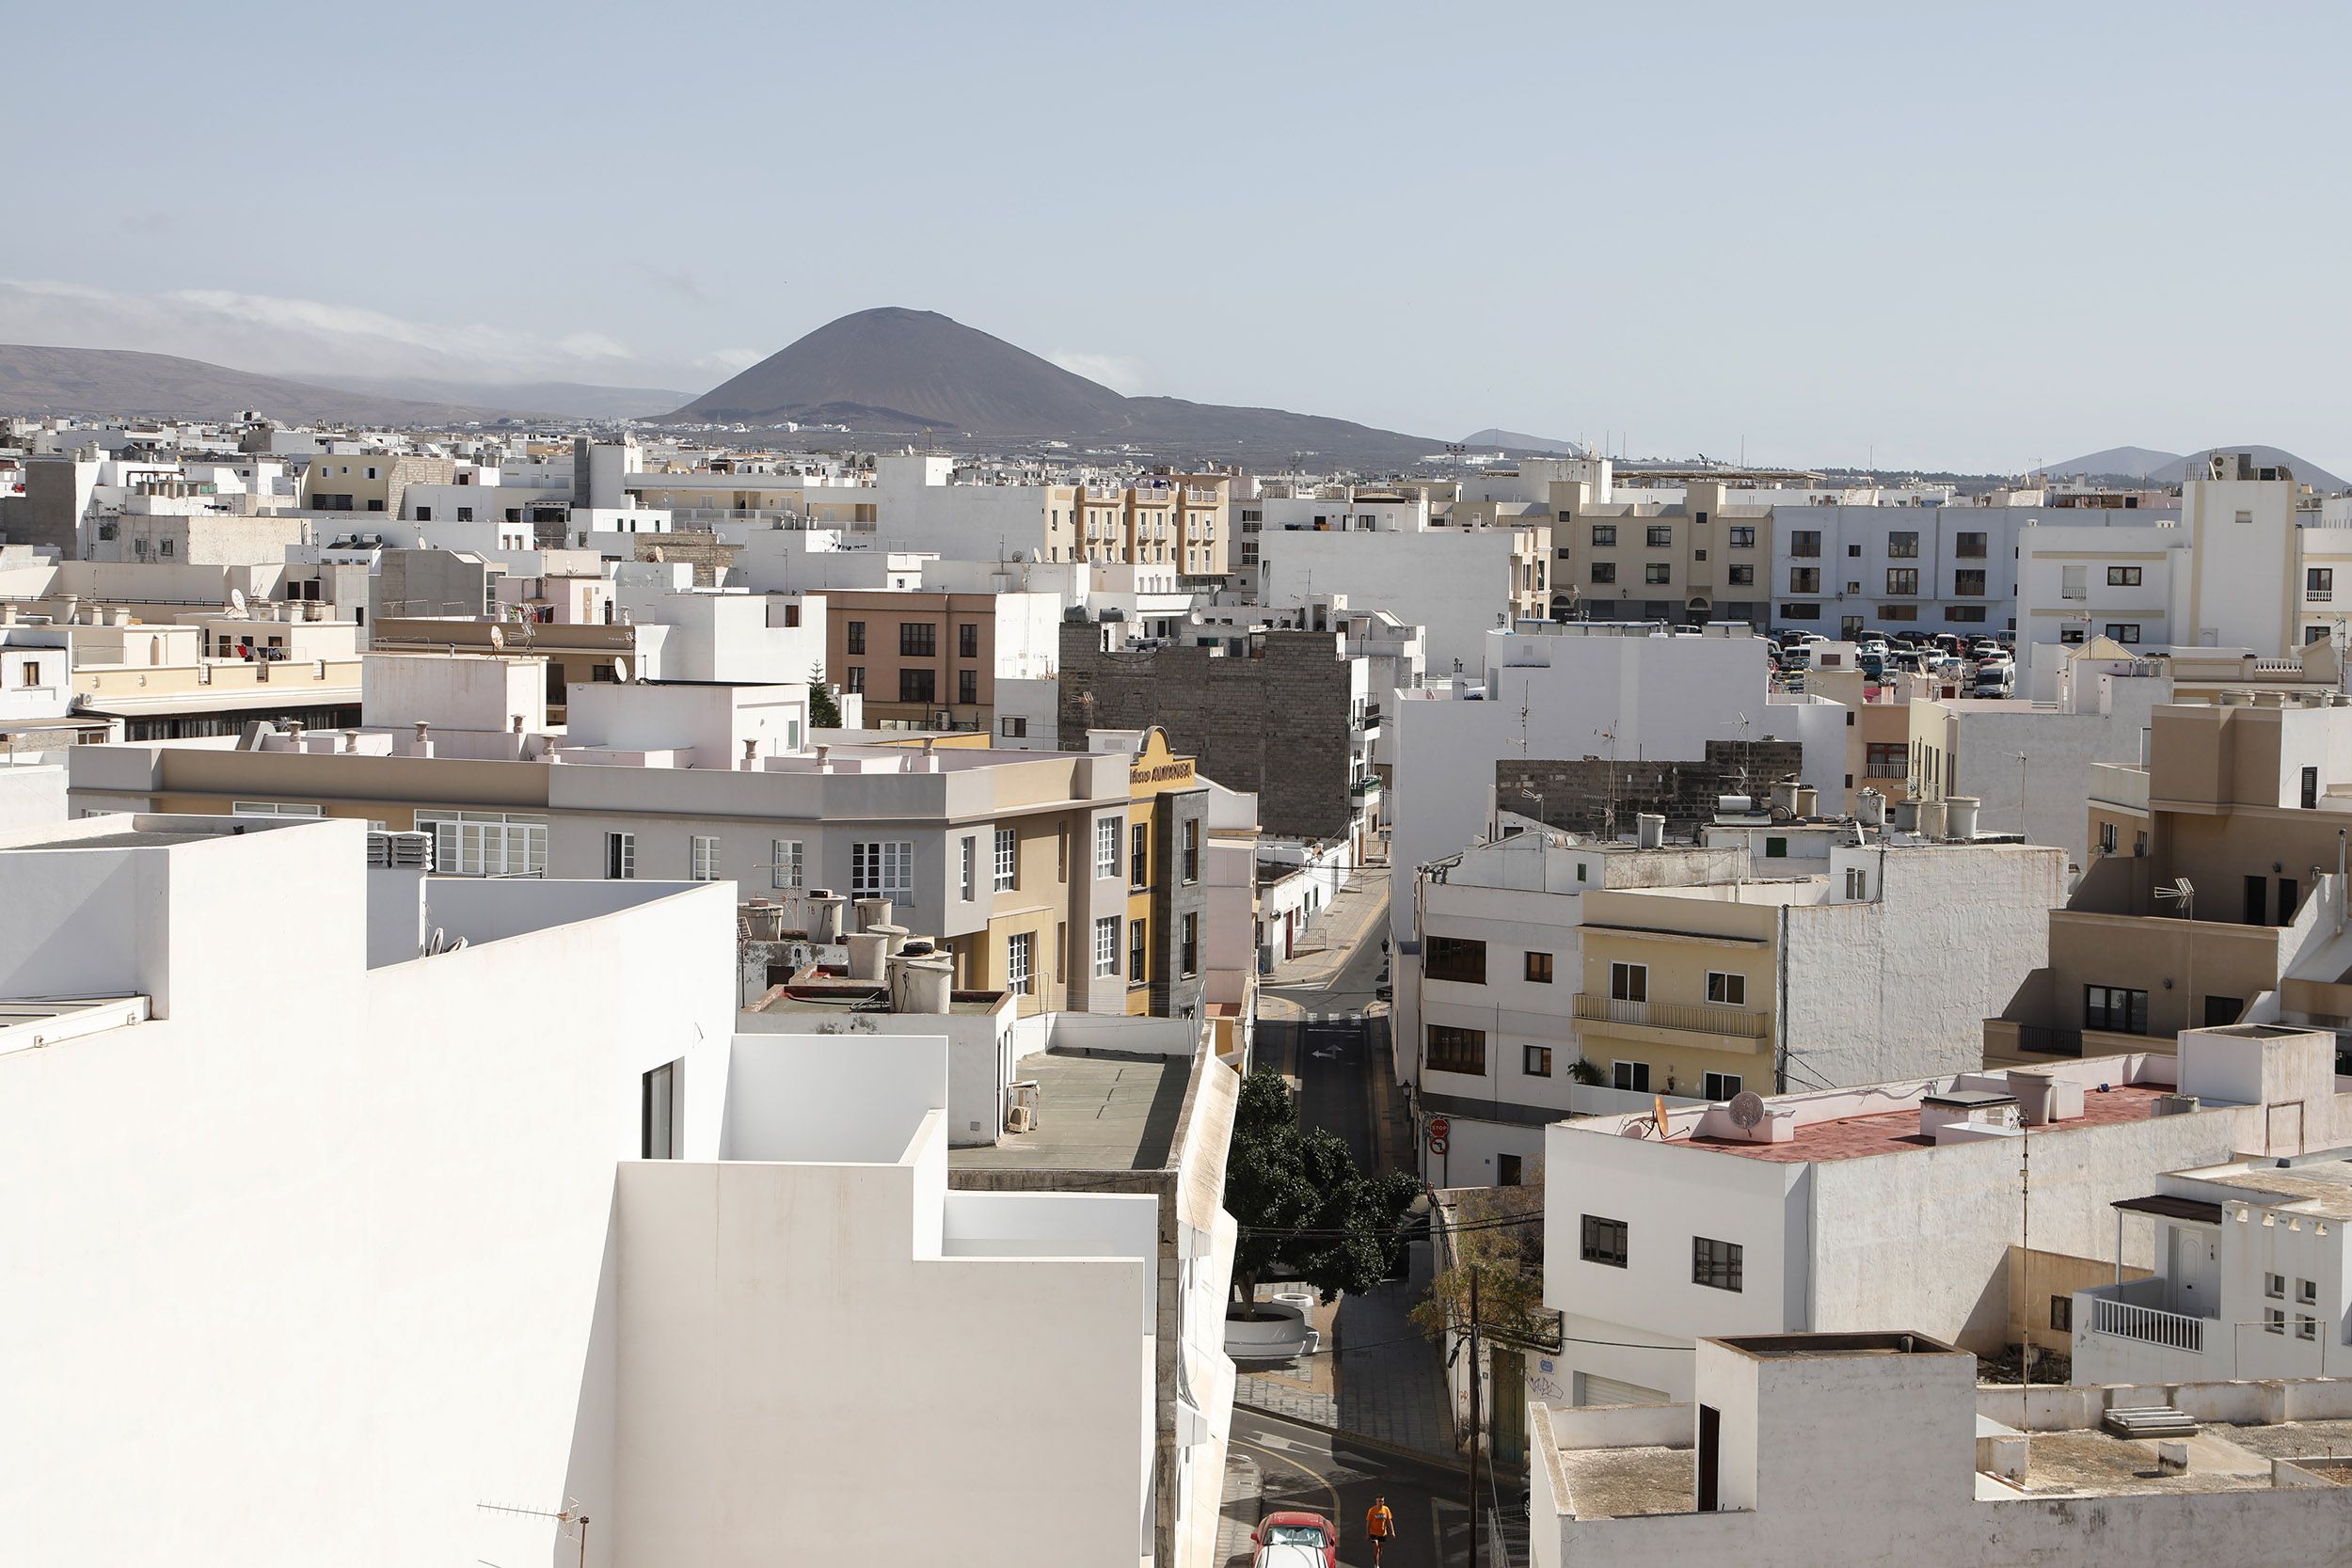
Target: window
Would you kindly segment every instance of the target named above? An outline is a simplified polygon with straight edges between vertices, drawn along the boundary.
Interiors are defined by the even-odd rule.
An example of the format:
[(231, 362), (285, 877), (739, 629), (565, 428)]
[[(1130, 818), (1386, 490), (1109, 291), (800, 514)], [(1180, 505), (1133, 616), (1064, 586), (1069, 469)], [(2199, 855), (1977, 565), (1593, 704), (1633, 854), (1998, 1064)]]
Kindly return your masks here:
[(958, 657), (964, 659), (975, 659), (978, 657), (978, 625), (971, 623), (961, 623), (958, 628)]
[(457, 520), (461, 522), (470, 522), (474, 520), (473, 508), (469, 505), (459, 505), (456, 510)]
[(2316, 1337), (2316, 1319), (2311, 1315), (2297, 1314), (2296, 1318), (2296, 1338), (2305, 1340), (2314, 1340)]
[(1596, 546), (1613, 546), (1616, 543), (1616, 529), (1614, 525), (1606, 525), (1597, 524), (1592, 526), (1591, 534), (1591, 544)]
[(269, 816), (309, 817), (323, 816), (323, 808), (316, 804), (279, 802), (233, 801), (231, 814), (235, 816)]
[(958, 671), (957, 701), (960, 705), (970, 705), (977, 703), (977, 681), (978, 672), (969, 669)]
[(1954, 593), (1956, 596), (1981, 596), (1985, 594), (1987, 574), (1983, 569), (1962, 569), (1954, 572)]
[(1916, 531), (1893, 531), (1888, 534), (1887, 554), (1890, 559), (1916, 559), (1918, 555), (1918, 535)]
[(1445, 1025), (1430, 1025), (1428, 1029), (1425, 1065), (1428, 1069), (1479, 1075), (1485, 1072), (1486, 1035), (1484, 1031)]
[(2143, 568), (2137, 566), (2108, 566), (2106, 570), (2106, 586), (2137, 587), (2142, 584)]
[(1954, 606), (1947, 610), (1947, 620), (1954, 624), (1968, 623), (1982, 624), (1986, 618), (1986, 610), (1984, 606)]
[(2265, 1332), (2276, 1335), (2283, 1335), (2285, 1331), (2285, 1314), (2282, 1308), (2264, 1308), (2264, 1327)]
[(1768, 836), (1765, 841), (1765, 854), (1768, 859), (1787, 858), (1788, 851), (1788, 840), (1782, 836)]
[(1745, 974), (1719, 972), (1708, 972), (1706, 977), (1707, 1002), (1719, 1006), (1744, 1006)]
[(1756, 542), (1756, 531), (1754, 526), (1731, 526), (1727, 531), (1728, 535), (1727, 542), (1729, 548), (1754, 548)]
[(1731, 586), (1741, 587), (1753, 587), (1755, 580), (1755, 566), (1748, 564), (1735, 564), (1728, 567), (1728, 581)]
[(1614, 562), (1594, 562), (1591, 567), (1591, 580), (1596, 584), (1613, 584), (1616, 580), (1616, 568)]
[(1550, 1077), (1552, 1072), (1552, 1051), (1550, 1047), (1533, 1044), (1523, 1046), (1523, 1073), (1528, 1076)]
[(899, 628), (899, 653), (901, 657), (931, 657), (936, 656), (937, 644), (937, 626), (928, 622), (901, 622)]
[(2299, 800), (2301, 809), (2310, 810), (2316, 809), (2318, 794), (2318, 770), (2316, 767), (2305, 767), (2300, 769)]
[(1423, 974), (1425, 979), (1481, 985), (1486, 983), (1486, 945), (1484, 941), (1440, 936), (1427, 937), (1423, 956)]
[(1886, 574), (1886, 592), (1891, 594), (1915, 594), (1918, 590), (1918, 570), (1915, 568), (1888, 568)]
[(1025, 738), (1027, 735), (1026, 717), (1005, 717), (1000, 720), (1000, 735), (1007, 738)]
[(1861, 901), (1867, 897), (1867, 873), (1862, 868), (1850, 866), (1845, 869), (1844, 883), (1844, 896), (1849, 901)]
[(960, 868), (959, 888), (961, 900), (968, 902), (977, 897), (977, 837), (967, 835), (960, 839)]
[(1988, 555), (1988, 534), (1980, 531), (1962, 531), (1955, 534), (1955, 557), (1961, 559), (1985, 559)]
[(1909, 777), (1909, 748), (1904, 742), (1867, 742), (1866, 746), (1866, 776), (1869, 778), (1901, 779)]
[(2233, 521), (2238, 524), (2249, 524), (2253, 521), (2251, 510), (2237, 510), (2234, 514)]
[(1200, 835), (1201, 819), (1194, 818), (1184, 822), (1183, 832), (1182, 881), (1186, 884), (1198, 883), (1200, 878)]
[(421, 521), (431, 521), (433, 515), (431, 506), (419, 506), (416, 510), (415, 520)]
[(606, 833), (605, 875), (608, 879), (630, 879), (634, 878), (634, 833), (612, 832)]
[(846, 652), (851, 655), (864, 655), (866, 651), (866, 624), (862, 621), (850, 621), (846, 623), (845, 642)]
[(1692, 1240), (1692, 1283), (1737, 1293), (1742, 1291), (1743, 1248), (1740, 1244), (1694, 1236)]
[(1137, 917), (1130, 922), (1129, 932), (1130, 938), (1128, 981), (1131, 986), (1144, 984), (1148, 974), (1148, 920)]
[(1613, 960), (1610, 966), (1611, 999), (1615, 1001), (1646, 1002), (1647, 965)]
[(2118, 847), (2118, 828), (2114, 822), (2101, 824), (2099, 832), (2099, 849), (2104, 854), (2114, 854)]
[(1199, 974), (1199, 913), (1187, 912), (1182, 916), (1180, 926), (1180, 974), (1187, 978)]
[(2322, 603), (2332, 602), (2332, 568), (2309, 568), (2306, 573), (2306, 602)]
[(1553, 979), (1553, 955), (1549, 952), (1529, 951), (1524, 954), (1524, 979), (1530, 983), (1550, 984)]
[(1724, 1101), (1736, 1097), (1744, 1089), (1742, 1075), (1708, 1071), (1703, 1076), (1703, 1098), (1710, 1101)]
[(898, 699), (901, 703), (930, 705), (935, 700), (936, 685), (936, 672), (928, 668), (915, 669), (902, 668), (899, 672)]
[(903, 898), (912, 894), (912, 843), (908, 841), (858, 841), (851, 845), (851, 893), (853, 896)]
[(1119, 917), (1111, 916), (1096, 919), (1093, 926), (1092, 972), (1095, 977), (1116, 976), (1119, 970)]
[(676, 1158), (677, 1101), (676, 1096), (676, 1062), (655, 1068), (644, 1074), (641, 1083), (641, 1157), (646, 1160)]
[(2120, 643), (2130, 645), (2139, 644), (2141, 638), (2141, 627), (2139, 624), (2108, 624), (2106, 627), (2106, 635)]
[(717, 880), (719, 877), (720, 856), (720, 838), (710, 835), (693, 835), (691, 840), (690, 860), (690, 879), (700, 881)]
[(1113, 878), (1118, 874), (1120, 821), (1117, 817), (1106, 816), (1097, 819), (1094, 828), (1094, 873), (1099, 878)]
[(1789, 553), (1792, 558), (1803, 559), (1820, 558), (1820, 534), (1819, 531), (1792, 531), (1789, 536), (1790, 545)]
[(1522, 1164), (1520, 1155), (1501, 1153), (1497, 1155), (1498, 1166), (1498, 1186), (1516, 1187), (1522, 1184)]
[(1584, 1213), (1581, 1220), (1581, 1238), (1580, 1256), (1583, 1261), (1623, 1269), (1629, 1265), (1629, 1237), (1627, 1222)]
[(1672, 530), (1670, 526), (1651, 526), (1646, 529), (1646, 545), (1650, 547), (1671, 547), (1673, 543)]
[(1792, 567), (1789, 571), (1788, 591), (1794, 593), (1817, 593), (1820, 591), (1820, 572), (1819, 567)]
[(1859, 559), (1863, 553), (1861, 544), (1850, 544), (1847, 547), (1847, 555), (1849, 559)]
[(1785, 620), (1820, 620), (1821, 615), (1820, 606), (1812, 604), (1783, 604), (1780, 609), (1780, 615)]
[(1612, 1063), (1612, 1086), (1620, 1090), (1641, 1093), (1648, 1092), (1650, 1087), (1650, 1068), (1646, 1062), (1618, 1060)]
[(1010, 933), (1007, 941), (1007, 989), (1014, 994), (1025, 996), (1033, 993), (1034, 932)]
[(2072, 1297), (2066, 1294), (2055, 1294), (2050, 1297), (2049, 1324), (2053, 1332), (2071, 1333), (2072, 1326), (2071, 1314)]
[(2097, 986), (2085, 986), (2085, 1029), (2144, 1035), (2148, 1032), (2147, 990)]
[(863, 694), (866, 689), (866, 666), (850, 666), (845, 671), (844, 690), (850, 694)]
[(1133, 825), (1131, 832), (1130, 865), (1130, 887), (1142, 888), (1149, 885), (1149, 829), (1147, 824), (1137, 823)]
[(2298, 1304), (2312, 1305), (2317, 1301), (2316, 1281), (2297, 1278), (2296, 1299)]
[(1018, 883), (1018, 836), (1016, 829), (1000, 827), (994, 831), (993, 847), (993, 892), (1002, 893), (1015, 890)]
[(435, 869), (443, 875), (524, 877), (545, 877), (548, 830), (544, 816), (478, 812), (418, 811), (414, 819), (418, 830), (436, 833)]
[(805, 885), (803, 848), (802, 841), (776, 839), (771, 841), (771, 887), (777, 889), (800, 889)]
[(2285, 1299), (2285, 1277), (2281, 1275), (2274, 1273), (2265, 1273), (2265, 1295), (2274, 1299)]
[(1671, 563), (1652, 562), (1645, 565), (1645, 582), (1651, 585), (1665, 584), (1671, 581)]

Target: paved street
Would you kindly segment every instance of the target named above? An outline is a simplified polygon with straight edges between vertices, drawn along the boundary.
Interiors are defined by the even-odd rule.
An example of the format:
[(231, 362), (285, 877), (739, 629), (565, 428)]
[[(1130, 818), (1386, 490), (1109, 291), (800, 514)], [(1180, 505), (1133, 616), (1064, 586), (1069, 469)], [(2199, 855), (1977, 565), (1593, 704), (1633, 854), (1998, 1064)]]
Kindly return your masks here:
[[(1399, 1536), (1382, 1554), (1382, 1568), (1449, 1568), (1463, 1561), (1468, 1544), (1467, 1473), (1462, 1467), (1433, 1460), (1419, 1460), (1247, 1411), (1235, 1411), (1232, 1443), (1236, 1455), (1258, 1467), (1263, 1493), (1258, 1513), (1291, 1508), (1310, 1510), (1335, 1519), (1341, 1530), (1341, 1562), (1347, 1568), (1368, 1568), (1374, 1559), (1362, 1532), (1364, 1515), (1375, 1497), (1384, 1497), (1396, 1518)], [(1228, 1560), (1228, 1568), (1249, 1561), (1246, 1548)]]

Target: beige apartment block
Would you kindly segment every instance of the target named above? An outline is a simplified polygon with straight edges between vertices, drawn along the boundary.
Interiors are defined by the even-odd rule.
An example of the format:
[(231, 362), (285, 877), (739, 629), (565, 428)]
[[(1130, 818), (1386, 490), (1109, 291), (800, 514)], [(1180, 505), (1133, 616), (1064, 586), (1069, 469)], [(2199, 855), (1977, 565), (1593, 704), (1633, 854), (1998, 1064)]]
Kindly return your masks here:
[(1743, 620), (1760, 628), (1770, 621), (1772, 518), (1769, 508), (1743, 505), (1740, 494), (1719, 483), (1692, 483), (1682, 502), (1593, 501), (1591, 484), (1579, 481), (1553, 484), (1555, 563), (1551, 613), (1562, 619), (1662, 620), (1681, 625)]

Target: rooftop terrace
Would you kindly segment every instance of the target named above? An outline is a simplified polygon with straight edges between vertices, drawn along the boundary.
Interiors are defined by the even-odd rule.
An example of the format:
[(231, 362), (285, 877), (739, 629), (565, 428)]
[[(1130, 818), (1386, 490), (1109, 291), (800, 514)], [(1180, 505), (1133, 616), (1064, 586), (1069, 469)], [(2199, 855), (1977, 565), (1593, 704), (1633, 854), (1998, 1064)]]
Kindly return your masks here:
[(1038, 1085), (1038, 1119), (1034, 1132), (1004, 1135), (995, 1146), (955, 1148), (949, 1155), (954, 1168), (1006, 1169), (1159, 1170), (1168, 1163), (1193, 1063), (1189, 1056), (1056, 1050), (1024, 1057), (1015, 1069)]
[[(1790, 1140), (1774, 1144), (1696, 1134), (1685, 1140), (1693, 1147), (1771, 1162), (1805, 1163), (1851, 1159), (1936, 1147), (1934, 1139), (1920, 1134), (1916, 1104), (1905, 1108), (1801, 1124)], [(2037, 1129), (2034, 1136), (2074, 1129), (2151, 1117), (2155, 1100), (2173, 1091), (2165, 1085), (2117, 1084), (2085, 1092), (2082, 1116)]]

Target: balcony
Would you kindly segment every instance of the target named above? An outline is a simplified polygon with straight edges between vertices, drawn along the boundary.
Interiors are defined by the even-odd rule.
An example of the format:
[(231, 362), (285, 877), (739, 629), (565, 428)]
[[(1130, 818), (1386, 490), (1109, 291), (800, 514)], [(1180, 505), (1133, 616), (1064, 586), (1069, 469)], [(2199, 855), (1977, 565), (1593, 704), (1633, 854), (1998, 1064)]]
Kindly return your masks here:
[(1770, 1026), (1770, 1014), (1726, 1006), (1633, 1001), (1581, 992), (1574, 997), (1574, 1016), (1581, 1021), (1670, 1031), (1682, 1034), (1724, 1037), (1750, 1041), (1765, 1039)]
[(2074, 1293), (2075, 1311), (2079, 1314), (2088, 1307), (2087, 1325), (2090, 1335), (2128, 1340), (2192, 1355), (2202, 1355), (2205, 1328), (2210, 1320), (2143, 1304), (2148, 1298), (2164, 1299), (2169, 1286), (2161, 1275)]

